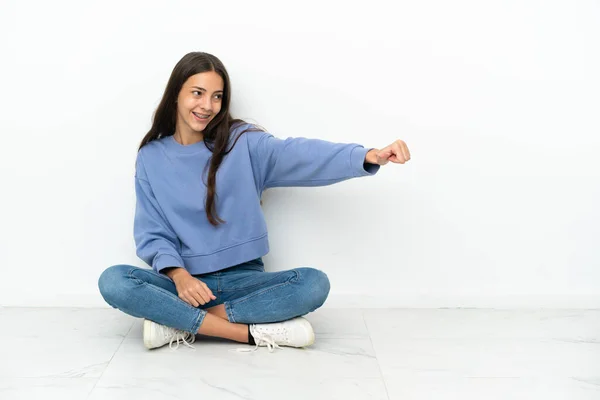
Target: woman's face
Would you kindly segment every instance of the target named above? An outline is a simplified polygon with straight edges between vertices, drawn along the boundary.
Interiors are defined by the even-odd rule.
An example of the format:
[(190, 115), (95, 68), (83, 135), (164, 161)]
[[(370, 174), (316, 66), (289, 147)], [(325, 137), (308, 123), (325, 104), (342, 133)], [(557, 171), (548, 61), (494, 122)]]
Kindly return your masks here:
[(209, 71), (190, 76), (184, 84), (178, 96), (177, 107), (177, 129), (187, 131), (190, 133), (203, 131), (207, 125), (220, 111), (223, 94), (224, 84), (223, 80), (220, 75), (213, 71)]

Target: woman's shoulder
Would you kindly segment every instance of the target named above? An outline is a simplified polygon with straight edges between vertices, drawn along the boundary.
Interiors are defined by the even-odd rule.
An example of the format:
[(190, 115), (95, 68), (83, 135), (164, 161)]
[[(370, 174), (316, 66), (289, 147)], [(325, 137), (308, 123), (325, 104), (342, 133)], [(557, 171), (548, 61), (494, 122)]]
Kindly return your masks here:
[(244, 131), (248, 132), (252, 131), (253, 132), (261, 132), (265, 133), (266, 129), (258, 124), (249, 122), (242, 120), (235, 120), (232, 124), (230, 128), (230, 132), (244, 132)]
[(230, 137), (232, 140), (241, 139), (245, 136), (249, 136), (253, 138), (258, 138), (266, 134), (270, 134), (260, 125), (244, 121), (233, 123), (230, 130)]
[(137, 151), (136, 160), (137, 165), (143, 164), (143, 162), (147, 160), (151, 160), (158, 156), (163, 152), (159, 149), (165, 148), (165, 142), (171, 138), (169, 136), (165, 136), (160, 138), (155, 139), (147, 143), (143, 146)]
[(256, 135), (261, 135), (265, 133), (263, 129), (259, 126), (255, 124), (243, 121), (237, 122), (232, 124), (230, 128), (229, 143), (233, 145), (236, 143), (241, 142), (247, 143), (247, 142), (251, 141), (257, 137)]

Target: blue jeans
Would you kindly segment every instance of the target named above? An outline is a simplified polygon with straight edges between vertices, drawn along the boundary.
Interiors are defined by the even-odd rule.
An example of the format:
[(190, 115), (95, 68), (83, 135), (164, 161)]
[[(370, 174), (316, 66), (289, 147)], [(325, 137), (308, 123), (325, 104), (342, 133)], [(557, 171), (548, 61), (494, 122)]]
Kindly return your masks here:
[(168, 277), (151, 269), (145, 269), (129, 265), (115, 265), (108, 268), (101, 274), (98, 283), (101, 294), (109, 305), (135, 317), (145, 318), (164, 325), (196, 334), (209, 308), (223, 303), (230, 323), (267, 323), (283, 321), (306, 314), (320, 307), (326, 300), (330, 287), (327, 275), (320, 270), (305, 267), (279, 272), (265, 272), (262, 259), (258, 258), (226, 269), (207, 274), (193, 275), (209, 287), (216, 299), (198, 307), (193, 306), (179, 298), (174, 282)]

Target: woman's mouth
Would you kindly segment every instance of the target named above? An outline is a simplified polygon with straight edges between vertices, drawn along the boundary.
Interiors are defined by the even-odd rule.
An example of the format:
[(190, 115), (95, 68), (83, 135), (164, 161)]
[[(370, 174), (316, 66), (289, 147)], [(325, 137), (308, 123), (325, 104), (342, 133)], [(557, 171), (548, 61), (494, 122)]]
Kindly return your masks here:
[(191, 113), (194, 115), (195, 119), (201, 122), (205, 122), (209, 119), (210, 115), (198, 114), (194, 112)]

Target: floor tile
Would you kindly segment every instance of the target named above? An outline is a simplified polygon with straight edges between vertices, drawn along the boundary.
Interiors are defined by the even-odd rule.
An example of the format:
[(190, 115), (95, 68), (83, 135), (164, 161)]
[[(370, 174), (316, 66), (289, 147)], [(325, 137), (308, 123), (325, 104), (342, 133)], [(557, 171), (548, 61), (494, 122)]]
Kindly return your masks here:
[(146, 400), (205, 398), (224, 400), (254, 399), (259, 400), (296, 400), (316, 399), (339, 400), (387, 400), (387, 393), (382, 379), (317, 378), (309, 379), (287, 378), (263, 378), (238, 376), (233, 374), (225, 374), (219, 377), (215, 376), (209, 377), (200, 375), (195, 377), (185, 378), (137, 378), (121, 377), (107, 378), (103, 377), (94, 390), (89, 400), (129, 400), (133, 398), (142, 398)]
[(362, 310), (356, 309), (331, 309), (323, 308), (304, 316), (311, 322), (317, 338), (368, 338), (369, 334), (364, 320)]
[(600, 375), (600, 344), (590, 343), (570, 343), (529, 339), (397, 339), (387, 336), (383, 337), (371, 337), (383, 375), (418, 374), (426, 373), (443, 376), (476, 377), (550, 377), (595, 376)]
[(463, 377), (551, 377), (600, 376), (600, 312), (593, 310), (502, 310), (392, 310), (364, 310), (364, 316), (376, 354), (384, 375), (433, 373), (439, 375), (449, 375)]
[(600, 399), (600, 385), (569, 378), (465, 378), (425, 376), (387, 376), (385, 380), (390, 400), (482, 400), (535, 400), (539, 399), (548, 400), (595, 400)]
[(97, 381), (97, 378), (0, 378), (0, 399), (5, 400), (25, 400), (48, 399), (75, 400), (85, 400)]
[(81, 377), (92, 378), (100, 376), (124, 339), (120, 338), (107, 338), (97, 337), (64, 339), (56, 338), (27, 338), (17, 337), (7, 341), (3, 341), (0, 345), (0, 377), (5, 378), (9, 377), (38, 378), (72, 378)]
[(600, 310), (489, 310), (467, 309), (370, 309), (363, 312), (369, 333), (376, 336), (381, 335), (398, 338), (457, 338), (461, 339), (474, 338), (533, 338), (600, 343)]
[(221, 376), (225, 371), (233, 376), (278, 378), (285, 377), (295, 377), (304, 379), (315, 378), (381, 378), (380, 370), (369, 339), (320, 339), (314, 345), (304, 349), (289, 348), (285, 347), (270, 354), (265, 346), (252, 353), (237, 353), (236, 349), (251, 349), (252, 346), (201, 337), (193, 345), (196, 349), (191, 349), (182, 345), (175, 350), (165, 346), (159, 349), (147, 350), (140, 339), (126, 339), (103, 375), (108, 378), (126, 375), (133, 377), (174, 377)]
[[(115, 309), (98, 308), (0, 308), (0, 320), (3, 326), (18, 327), (19, 331), (19, 337), (60, 338), (98, 337), (117, 338), (124, 338), (136, 319)], [(6, 329), (0, 329), (0, 338), (15, 336), (14, 331)]]

